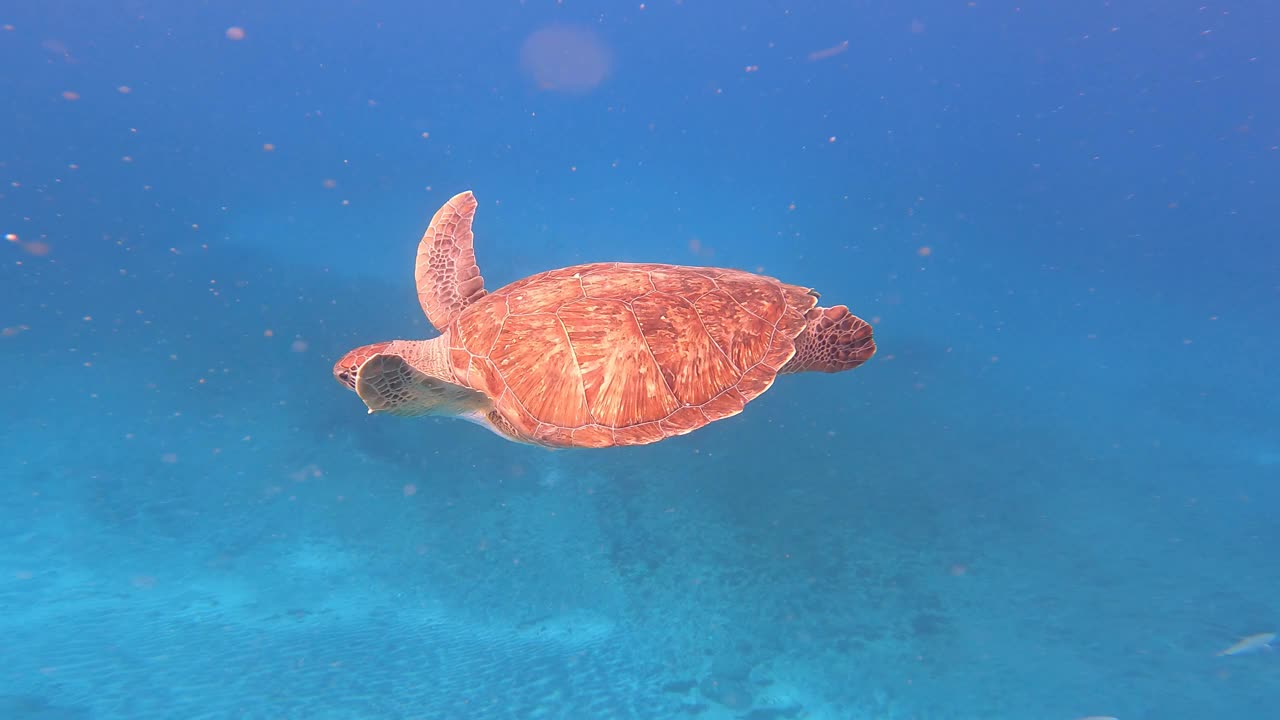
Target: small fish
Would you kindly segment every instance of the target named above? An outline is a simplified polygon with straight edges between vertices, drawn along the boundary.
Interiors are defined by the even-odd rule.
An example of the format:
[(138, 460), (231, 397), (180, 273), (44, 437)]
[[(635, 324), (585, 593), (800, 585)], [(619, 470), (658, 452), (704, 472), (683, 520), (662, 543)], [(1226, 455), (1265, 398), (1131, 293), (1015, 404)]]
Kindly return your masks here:
[(1217, 653), (1217, 656), (1231, 656), (1263, 650), (1272, 650), (1272, 643), (1277, 639), (1277, 634), (1272, 632), (1254, 634), (1244, 637), (1229, 647)]

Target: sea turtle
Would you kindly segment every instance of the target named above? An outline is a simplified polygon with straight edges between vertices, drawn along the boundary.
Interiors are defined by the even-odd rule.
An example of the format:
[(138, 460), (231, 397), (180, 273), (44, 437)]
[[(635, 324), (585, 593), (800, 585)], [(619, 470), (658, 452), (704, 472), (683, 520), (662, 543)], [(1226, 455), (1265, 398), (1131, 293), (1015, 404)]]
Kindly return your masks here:
[(474, 256), (472, 223), (478, 202), (469, 190), (453, 197), (435, 213), (420, 243), (416, 263), (416, 284), (421, 307), (440, 335), (430, 340), (395, 340), (367, 345), (348, 352), (332, 369), (337, 381), (358, 393), (370, 412), (406, 416), (456, 416), (471, 420), (513, 441), (552, 447), (599, 447), (647, 444), (685, 433), (740, 412), (744, 405), (768, 389), (777, 375), (804, 371), (839, 372), (864, 364), (876, 350), (871, 326), (842, 306), (818, 307), (816, 291), (740, 270), (660, 264), (611, 262), (584, 264), (535, 274), (488, 294)]

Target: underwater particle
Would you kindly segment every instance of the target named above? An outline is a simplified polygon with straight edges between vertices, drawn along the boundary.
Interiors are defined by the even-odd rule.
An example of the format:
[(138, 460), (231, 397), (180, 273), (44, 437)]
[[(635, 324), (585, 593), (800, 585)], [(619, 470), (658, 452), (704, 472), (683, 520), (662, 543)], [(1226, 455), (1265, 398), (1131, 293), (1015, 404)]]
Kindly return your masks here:
[(289, 476), (294, 482), (304, 482), (309, 479), (316, 479), (324, 477), (323, 469), (314, 463), (310, 463), (291, 473)]
[(925, 26), (924, 22), (918, 19), (913, 19), (910, 24), (910, 32), (914, 34), (922, 34), (925, 30)]
[(331, 178), (326, 178), (328, 179), (323, 180), (322, 185), (325, 189), (334, 189), (337, 185), (337, 181)]
[(410, 483), (404, 485), (402, 489), (403, 495), (406, 497), (411, 497), (417, 493), (417, 488), (415, 484)]
[(749, 65), (745, 66), (744, 71), (747, 73), (754, 73), (759, 71), (759, 65)]
[(22, 247), (28, 254), (39, 257), (47, 256), (51, 251), (51, 246), (47, 243), (40, 241), (32, 241), (23, 244)]
[(226, 38), (233, 41), (238, 41), (243, 40), (246, 36), (246, 31), (241, 27), (237, 26), (227, 27), (225, 34)]
[(62, 92), (61, 96), (64, 100), (71, 101), (76, 101), (80, 99), (80, 94), (75, 91), (68, 90)]
[(273, 337), (274, 333), (272, 329), (266, 329), (263, 334), (265, 338), (266, 337), (269, 338)]
[(121, 85), (117, 87), (117, 92), (121, 94), (130, 94), (132, 91), (132, 87), (125, 85)]
[(587, 27), (570, 25), (551, 25), (535, 31), (526, 38), (520, 50), (520, 65), (540, 90), (573, 93), (587, 92), (598, 86), (610, 73), (612, 62), (611, 53), (593, 30)]
[(1277, 634), (1273, 632), (1265, 632), (1245, 636), (1230, 646), (1217, 653), (1216, 656), (1231, 656), (1272, 649), (1272, 645), (1277, 638)]
[(835, 143), (837, 139), (836, 136), (830, 136), (828, 139), (828, 143)]
[(927, 257), (932, 255), (932, 251), (931, 247), (927, 246), (922, 246), (917, 249), (916, 253), (921, 257)]
[(848, 50), (850, 45), (849, 41), (845, 40), (838, 44), (830, 47), (811, 52), (808, 56), (809, 61), (817, 61), (836, 56)]
[(291, 344), (290, 348), (292, 352), (298, 353), (305, 352), (310, 348), (307, 342), (301, 339), (295, 339)]
[(272, 143), (264, 143), (262, 146), (262, 150), (265, 152), (275, 152), (276, 146)]
[(177, 454), (171, 452), (162, 454), (161, 458), (161, 462), (168, 464), (176, 464), (178, 460)]

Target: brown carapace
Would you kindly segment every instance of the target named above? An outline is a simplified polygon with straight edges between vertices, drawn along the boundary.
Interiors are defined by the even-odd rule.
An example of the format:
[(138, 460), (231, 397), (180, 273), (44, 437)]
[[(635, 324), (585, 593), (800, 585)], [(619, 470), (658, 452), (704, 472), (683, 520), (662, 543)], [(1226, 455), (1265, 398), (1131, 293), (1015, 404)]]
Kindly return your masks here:
[(736, 413), (771, 386), (778, 374), (812, 371), (837, 372), (854, 368), (871, 358), (876, 349), (871, 326), (843, 306), (817, 307), (817, 292), (739, 270), (659, 264), (593, 263), (542, 272), (487, 294), (474, 256), (472, 226), (477, 200), (466, 191), (450, 199), (433, 218), (419, 246), (415, 273), (421, 307), (441, 335), (432, 339), (379, 342), (352, 350), (333, 367), (335, 379), (357, 392), (370, 411), (404, 416), (451, 415), (474, 421), (511, 440), (552, 447), (598, 447), (645, 444), (680, 435)]

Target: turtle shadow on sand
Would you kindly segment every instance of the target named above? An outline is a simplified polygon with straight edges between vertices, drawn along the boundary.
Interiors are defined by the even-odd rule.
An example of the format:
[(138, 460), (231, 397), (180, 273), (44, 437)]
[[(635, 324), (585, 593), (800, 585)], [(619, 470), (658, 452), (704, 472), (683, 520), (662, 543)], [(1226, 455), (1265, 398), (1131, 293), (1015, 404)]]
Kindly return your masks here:
[(669, 683), (662, 688), (667, 693), (685, 695), (696, 691), (696, 695), (689, 695), (704, 701), (685, 705), (685, 712), (689, 714), (700, 714), (714, 704), (734, 713), (743, 720), (783, 720), (800, 717), (804, 711), (803, 705), (791, 702), (784, 705), (772, 706), (762, 702), (767, 688), (774, 684), (771, 679), (762, 675), (760, 668), (739, 651), (726, 651), (715, 656), (707, 674), (698, 681), (679, 681)]

